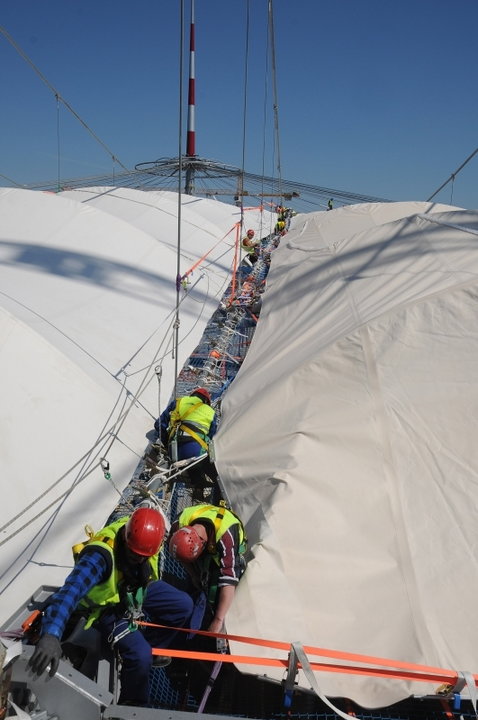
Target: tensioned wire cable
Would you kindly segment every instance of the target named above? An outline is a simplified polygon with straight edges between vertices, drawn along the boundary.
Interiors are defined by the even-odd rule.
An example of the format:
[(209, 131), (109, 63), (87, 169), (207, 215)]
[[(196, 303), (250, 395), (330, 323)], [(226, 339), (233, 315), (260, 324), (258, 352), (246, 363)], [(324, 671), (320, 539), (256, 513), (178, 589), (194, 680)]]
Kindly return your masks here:
[(273, 95), (274, 123), (275, 150), (276, 154), (279, 185), (279, 193), (282, 199), (282, 183), (281, 168), (280, 147), (278, 103), (277, 81), (276, 66), (275, 42), (274, 31), (273, 6), (272, 0), (269, 0), (269, 26), (270, 38), (272, 75)]
[(179, 369), (178, 365), (179, 333), (179, 327), (180, 323), (179, 312), (181, 284), (181, 224), (182, 202), (182, 124), (183, 102), (183, 73), (184, 33), (184, 0), (180, 1), (180, 37), (179, 60), (179, 107), (178, 130), (178, 190), (177, 237), (177, 255), (176, 278), (176, 306), (174, 330), (174, 396), (177, 397), (177, 380)]
[[(304, 198), (304, 194), (324, 198), (336, 197), (344, 204), (367, 202), (391, 202), (389, 198), (361, 194), (346, 190), (314, 185), (293, 180), (283, 179), (283, 192), (295, 191), (299, 193), (300, 202), (308, 202)], [(116, 173), (116, 184), (121, 187), (148, 188), (162, 190), (168, 190), (176, 192), (177, 188), (177, 159), (174, 159), (176, 163), (175, 170), (168, 166), (168, 172), (153, 174), (138, 170)], [(254, 197), (261, 192), (265, 182), (272, 192), (277, 178), (245, 171), (244, 178), (251, 186), (248, 192), (249, 196)], [(111, 176), (105, 174), (78, 178), (63, 179), (63, 185), (67, 185), (71, 189), (82, 187), (108, 185), (111, 180)], [(236, 174), (229, 173), (228, 178), (216, 179), (217, 186), (225, 189), (228, 195), (237, 195), (237, 176), (241, 173), (240, 169), (236, 168)], [(28, 189), (47, 190), (54, 190), (57, 185), (57, 180), (40, 183), (35, 183), (17, 186)], [(206, 186), (206, 182), (199, 178), (197, 183)], [(256, 187), (257, 193), (253, 192)]]
[[(40, 513), (37, 517), (45, 512), (58, 501), (64, 501), (77, 485), (89, 475), (94, 468), (87, 466), (88, 459), (101, 442), (110, 439), (109, 446), (105, 453), (105, 457), (116, 439), (118, 439), (118, 426), (121, 428), (134, 403), (143, 391), (146, 378), (144, 378), (139, 391), (130, 402), (129, 408), (125, 411), (124, 406), (117, 419), (107, 432), (102, 432), (94, 445), (77, 464), (83, 463), (83, 468), (79, 470), (76, 478), (69, 488)], [(182, 68), (184, 21), (184, 2), (181, 0), (181, 18), (180, 83), (181, 87), (180, 98), (179, 138), (180, 148), (179, 156), (180, 160), (179, 174), (178, 215), (178, 278), (180, 274), (180, 237), (181, 215), (181, 147), (182, 125)], [(61, 100), (65, 105), (82, 123), (85, 127), (107, 150), (114, 161), (120, 162), (94, 134), (75, 112), (46, 79), (32, 62), (14, 42), (4, 30), (0, 28), (4, 34), (39, 75), (55, 95), (59, 112), (59, 101)], [(176, 363), (175, 378), (178, 374), (178, 353), (179, 305), (179, 286), (177, 292), (174, 354)], [(64, 478), (74, 468), (71, 468), (47, 490), (40, 497), (46, 494)], [(4, 529), (26, 512), (31, 506), (25, 508), (22, 513), (12, 519), (5, 525)], [(57, 118), (57, 140), (59, 146), (59, 118)], [(60, 165), (58, 165), (58, 186), (60, 182)], [(20, 529), (3, 542), (5, 542), (16, 534)], [(151, 364), (156, 362), (158, 352)], [(125, 170), (125, 166), (120, 163)]]
[(244, 181), (245, 163), (246, 142), (247, 124), (247, 102), (248, 80), (249, 37), (250, 25), (250, 9), (249, 0), (247, 0), (246, 7), (246, 23), (245, 44), (244, 75), (243, 102), (243, 120), (242, 143), (242, 158), (240, 182), (240, 200), (241, 204), (240, 208), (241, 212), (240, 227), (240, 232), (242, 237), (244, 220), (243, 214), (244, 212), (243, 179)]
[(468, 163), (478, 152), (478, 148), (476, 148), (465, 160), (449, 177), (431, 196), (427, 198), (427, 202), (431, 201), (441, 190), (447, 186), (449, 182), (454, 182), (457, 175)]
[[(132, 408), (153, 378), (146, 380), (153, 365), (157, 363), (158, 359), (164, 359), (171, 351), (166, 348), (161, 358), (158, 357), (161, 349), (169, 334), (171, 323), (163, 338), (159, 347), (148, 367), (141, 370), (146, 370), (145, 377), (137, 393), (133, 396), (129, 393), (123, 398), (122, 405), (117, 418), (110, 427), (106, 427), (115, 410), (125, 389), (124, 384), (112, 410), (101, 431), (94, 445), (73, 465), (19, 513), (8, 521), (0, 528), (0, 532), (3, 532), (33, 507), (50, 492), (76, 468), (83, 464), (83, 469), (79, 469), (75, 478), (70, 486), (33, 517), (28, 519), (25, 524), (0, 541), (0, 546), (5, 544), (18, 534), (28, 525), (43, 515), (57, 503), (66, 499), (80, 483), (88, 477), (100, 465), (95, 461), (99, 454), (104, 458), (106, 458), (114, 442), (121, 441), (118, 435), (118, 431)], [(196, 322), (200, 321), (204, 308), (205, 300)], [(126, 410), (126, 401), (130, 398), (129, 406)], [(123, 495), (115, 488), (121, 496)], [(95, 450), (95, 456), (92, 457)]]
[[(268, 93), (269, 71), (269, 54), (270, 32), (268, 31), (267, 33), (265, 57), (264, 80), (264, 93), (263, 116), (263, 126), (262, 149), (262, 171), (261, 194), (261, 204), (264, 205), (265, 195), (265, 180), (266, 176), (265, 172), (266, 150), (266, 138)], [(272, 233), (273, 220), (273, 216), (271, 212), (269, 219), (269, 226), (268, 231)], [(263, 216), (261, 215), (261, 225)]]
[[(232, 268), (233, 280), (233, 287), (235, 287), (236, 274), (237, 270), (237, 260), (240, 261), (241, 251), (240, 239), (243, 235), (244, 229), (244, 184), (245, 162), (246, 145), (247, 123), (247, 104), (248, 82), (249, 43), (250, 27), (250, 5), (249, 0), (247, 0), (246, 7), (246, 27), (245, 38), (244, 61), (243, 107), (242, 152), (241, 168), (239, 178), (240, 215), (239, 232)], [(240, 292), (238, 286), (236, 292)]]
[(107, 152), (114, 162), (117, 162), (126, 172), (128, 169), (109, 148), (96, 134), (65, 99), (48, 80), (31, 59), (15, 41), (4, 27), (0, 25), (0, 31), (8, 41), (20, 55), (32, 68), (42, 81), (50, 90), (56, 98), (57, 102), (61, 101), (64, 105), (82, 125), (88, 132), (103, 148)]
[(16, 187), (20, 188), (24, 188), (25, 186), (19, 183), (5, 175), (0, 173), (0, 177), (6, 180)]

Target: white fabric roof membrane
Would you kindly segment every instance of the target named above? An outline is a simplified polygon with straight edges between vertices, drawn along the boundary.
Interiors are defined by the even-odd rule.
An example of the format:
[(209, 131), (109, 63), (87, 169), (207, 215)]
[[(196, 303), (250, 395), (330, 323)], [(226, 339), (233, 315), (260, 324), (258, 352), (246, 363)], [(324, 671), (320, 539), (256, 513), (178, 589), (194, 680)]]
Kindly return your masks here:
[[(96, 203), (90, 189), (66, 195), (0, 188), (0, 374), (2, 389), (0, 433), (3, 518), (0, 531), (0, 624), (41, 584), (60, 585), (72, 564), (71, 545), (83, 539), (85, 523), (98, 530), (112, 511), (146, 447), (154, 419), (158, 414), (158, 385), (154, 367), (162, 367), (161, 406), (165, 406), (173, 389), (175, 364), (171, 356), (176, 297), (177, 196), (102, 187), (95, 192), (104, 199)], [(182, 247), (181, 274), (212, 249), (193, 274), (188, 294), (181, 293), (178, 369), (193, 351), (229, 280), (235, 235), (229, 232), (238, 220), (238, 209), (230, 205), (188, 197), (182, 201)], [(114, 485), (103, 477), (99, 458), (107, 457)], [(253, 209), (247, 217), (255, 228), (261, 224), (261, 213)], [(92, 202), (77, 202), (86, 195)], [(132, 217), (132, 208), (143, 214)]]
[[(410, 204), (408, 213), (405, 204), (358, 207), (298, 217), (273, 256), (259, 323), (249, 352), (223, 403), (222, 424), (214, 442), (218, 468), (235, 510), (245, 520), (253, 555), (227, 619), (228, 632), (399, 660), (476, 673), (478, 568), (476, 522), (478, 506), (478, 448), (475, 436), (478, 402), (478, 211), (435, 212), (440, 207)], [(348, 697), (365, 707), (386, 706), (414, 694), (433, 692), (438, 685), (321, 672), (317, 681), (326, 695)], [(360, 215), (360, 232), (352, 234), (353, 220)], [(267, 669), (267, 675), (279, 679), (284, 672)], [(265, 650), (250, 646), (247, 653), (263, 655)], [(233, 652), (244, 654), (244, 645), (233, 645)], [(256, 674), (257, 665), (245, 669)]]

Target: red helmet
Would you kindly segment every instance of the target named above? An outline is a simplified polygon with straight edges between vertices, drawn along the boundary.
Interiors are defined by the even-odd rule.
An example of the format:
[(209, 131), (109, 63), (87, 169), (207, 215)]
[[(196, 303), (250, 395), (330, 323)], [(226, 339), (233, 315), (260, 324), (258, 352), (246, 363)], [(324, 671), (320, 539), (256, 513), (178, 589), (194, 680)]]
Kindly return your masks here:
[(253, 229), (249, 229), (248, 231), (247, 229), (247, 235), (249, 238), (253, 238), (255, 234), (255, 231)]
[(125, 527), (125, 539), (128, 549), (139, 555), (150, 557), (154, 555), (158, 552), (164, 537), (165, 531), (165, 523), (162, 514), (157, 510), (153, 508), (138, 508), (132, 514)]
[(203, 551), (206, 543), (199, 535), (194, 526), (186, 526), (174, 532), (169, 542), (169, 551), (173, 558), (181, 562), (187, 563), (195, 561)]
[(209, 404), (211, 403), (211, 396), (209, 392), (206, 388), (201, 387), (197, 387), (192, 393), (192, 395), (196, 395), (200, 397), (204, 400)]

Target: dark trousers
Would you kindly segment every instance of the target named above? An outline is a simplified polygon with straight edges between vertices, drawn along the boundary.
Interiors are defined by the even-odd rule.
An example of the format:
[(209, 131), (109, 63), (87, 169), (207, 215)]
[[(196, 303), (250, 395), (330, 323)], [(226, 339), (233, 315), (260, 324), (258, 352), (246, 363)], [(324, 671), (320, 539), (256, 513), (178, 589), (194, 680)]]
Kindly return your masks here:
[(178, 446), (178, 456), (180, 460), (187, 459), (199, 456), (204, 453), (202, 460), (191, 467), (187, 467), (187, 473), (192, 484), (197, 487), (205, 487), (209, 484), (206, 475), (210, 478), (210, 481), (215, 482), (218, 476), (217, 471), (214, 464), (210, 461), (209, 456), (204, 450), (199, 443), (193, 440), (185, 442), (180, 442)]
[[(114, 645), (118, 650), (122, 659), (120, 703), (143, 706), (148, 704), (150, 688), (149, 677), (153, 658), (151, 647), (169, 647), (177, 634), (175, 630), (148, 628), (128, 633)], [(148, 586), (143, 606), (146, 620), (175, 627), (188, 626), (193, 609), (193, 601), (189, 595), (163, 581), (155, 581)], [(110, 642), (128, 627), (128, 621), (120, 616), (113, 609), (104, 613), (94, 626), (102, 633), (103, 640)]]

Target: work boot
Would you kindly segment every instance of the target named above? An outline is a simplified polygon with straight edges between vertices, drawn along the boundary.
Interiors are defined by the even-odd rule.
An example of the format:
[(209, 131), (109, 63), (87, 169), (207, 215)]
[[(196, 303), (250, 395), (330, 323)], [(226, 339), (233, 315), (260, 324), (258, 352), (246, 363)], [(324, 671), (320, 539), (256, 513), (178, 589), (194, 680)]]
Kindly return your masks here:
[(173, 659), (169, 656), (153, 655), (152, 666), (156, 668), (161, 667), (165, 667), (169, 665)]

